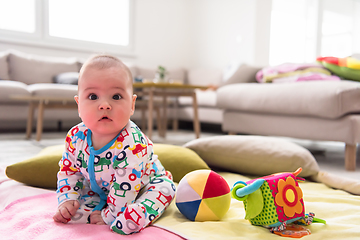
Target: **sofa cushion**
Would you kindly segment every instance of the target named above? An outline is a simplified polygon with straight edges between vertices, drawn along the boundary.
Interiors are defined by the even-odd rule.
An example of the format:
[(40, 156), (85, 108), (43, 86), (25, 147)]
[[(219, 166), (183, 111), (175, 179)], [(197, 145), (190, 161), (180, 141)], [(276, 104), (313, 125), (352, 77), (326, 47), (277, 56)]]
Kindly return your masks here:
[(0, 55), (0, 80), (10, 80), (8, 68), (8, 64), (7, 62), (8, 56), (8, 52), (1, 52)]
[(53, 83), (53, 77), (60, 73), (67, 72), (79, 72), (79, 67), (78, 63), (75, 58), (57, 58), (43, 57), (16, 52), (11, 52), (8, 59), (9, 67), (9, 76), (11, 80), (23, 82), (27, 84), (42, 83)]
[(29, 86), (21, 82), (6, 80), (0, 80), (0, 103), (14, 103), (14, 100), (13, 100), (9, 97), (13, 95), (30, 96), (30, 93), (27, 88)]
[(77, 96), (77, 90), (78, 86), (77, 85), (65, 84), (60, 84), (44, 83), (41, 83), (37, 84), (33, 84), (28, 86), (28, 89), (32, 96), (42, 96), (51, 97), (58, 98), (56, 97), (67, 98), (72, 99), (76, 94)]
[(241, 111), (253, 113), (284, 114), (283, 115), (313, 116), (334, 119), (353, 112), (360, 112), (360, 83), (349, 81), (312, 81), (308, 82), (269, 84), (248, 83), (227, 85), (218, 89), (217, 94), (217, 106), (228, 111)]
[(211, 167), (219, 168), (219, 170), (228, 170), (234, 172), (250, 175), (262, 176), (282, 172), (293, 172), (301, 166), (302, 170), (300, 176), (305, 177), (311, 176), (319, 172), (319, 167), (315, 159), (308, 150), (294, 143), (279, 138), (258, 136), (242, 136), (229, 135), (225, 136), (219, 136), (196, 139), (183, 145), (193, 150)]

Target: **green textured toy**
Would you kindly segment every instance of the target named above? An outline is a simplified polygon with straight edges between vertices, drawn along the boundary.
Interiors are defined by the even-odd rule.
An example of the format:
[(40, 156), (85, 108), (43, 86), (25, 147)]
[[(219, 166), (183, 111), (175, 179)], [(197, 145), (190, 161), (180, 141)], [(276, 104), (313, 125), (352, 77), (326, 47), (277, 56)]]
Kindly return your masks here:
[(325, 221), (314, 217), (314, 213), (305, 214), (305, 211), (302, 191), (297, 181), (303, 181), (305, 180), (296, 176), (301, 172), (301, 167), (293, 173), (283, 173), (275, 174), (256, 179), (246, 182), (239, 181), (235, 183), (231, 191), (232, 197), (240, 201), (244, 201), (245, 210), (246, 214), (245, 219), (249, 220), (251, 224), (263, 226), (269, 228), (271, 232), (279, 235), (298, 238), (310, 234), (311, 231), (299, 225), (308, 225), (314, 222), (326, 223)]

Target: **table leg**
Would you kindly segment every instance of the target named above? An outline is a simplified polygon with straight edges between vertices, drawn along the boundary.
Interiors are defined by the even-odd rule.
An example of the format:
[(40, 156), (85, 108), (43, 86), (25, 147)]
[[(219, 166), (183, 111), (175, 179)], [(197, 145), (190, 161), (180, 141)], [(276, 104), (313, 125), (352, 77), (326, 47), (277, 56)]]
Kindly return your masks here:
[(198, 115), (198, 108), (196, 96), (196, 92), (194, 91), (192, 95), (193, 99), (193, 106), (194, 114), (193, 125), (196, 137), (197, 138), (201, 137), (200, 136), (200, 125)]
[(41, 140), (41, 138), (43, 127), (43, 121), (44, 105), (44, 101), (42, 100), (40, 100), (38, 108), (37, 126), (36, 129), (36, 140), (39, 141)]
[(148, 109), (148, 123), (147, 136), (150, 140), (152, 136), (153, 124), (153, 98), (154, 92), (153, 88), (150, 88), (149, 92)]
[(146, 114), (145, 116), (146, 109), (141, 109), (141, 121), (142, 131), (145, 131), (146, 127)]
[(356, 169), (356, 157), (357, 145), (355, 144), (350, 144), (346, 143), (345, 148), (345, 169), (348, 171), (355, 171)]
[(175, 97), (174, 105), (173, 118), (173, 130), (176, 131), (178, 130), (178, 118), (177, 114), (178, 108), (178, 97)]
[(156, 113), (157, 117), (156, 115), (157, 128), (159, 132), (159, 135), (162, 136), (161, 131), (162, 133), (163, 129), (161, 125), (162, 123), (162, 121), (160, 109), (159, 107), (155, 107)]
[(162, 126), (161, 130), (163, 130), (160, 132), (160, 136), (165, 138), (166, 137), (167, 123), (167, 97), (165, 94), (163, 97), (163, 114), (161, 122)]
[(29, 103), (28, 116), (26, 130), (26, 139), (30, 139), (32, 131), (33, 118), (34, 118), (35, 103), (31, 101)]

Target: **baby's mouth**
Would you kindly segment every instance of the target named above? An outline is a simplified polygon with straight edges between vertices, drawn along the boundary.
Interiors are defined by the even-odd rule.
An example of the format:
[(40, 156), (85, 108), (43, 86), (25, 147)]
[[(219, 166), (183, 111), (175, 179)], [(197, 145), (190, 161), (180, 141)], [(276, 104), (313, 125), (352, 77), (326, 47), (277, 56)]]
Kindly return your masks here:
[(105, 116), (103, 116), (100, 120), (100, 121), (105, 120), (111, 120), (109, 117)]

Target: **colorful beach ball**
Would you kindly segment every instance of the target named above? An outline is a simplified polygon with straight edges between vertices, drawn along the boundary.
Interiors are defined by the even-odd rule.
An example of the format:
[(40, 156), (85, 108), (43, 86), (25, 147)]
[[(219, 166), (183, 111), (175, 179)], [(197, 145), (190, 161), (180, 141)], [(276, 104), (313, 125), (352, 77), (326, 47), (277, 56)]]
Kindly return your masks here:
[(176, 199), (176, 205), (180, 212), (187, 218), (192, 221), (213, 221), (220, 220), (226, 213), (230, 207), (231, 195), (229, 186), (223, 177), (211, 170), (196, 170), (185, 175), (181, 180), (177, 188)]

